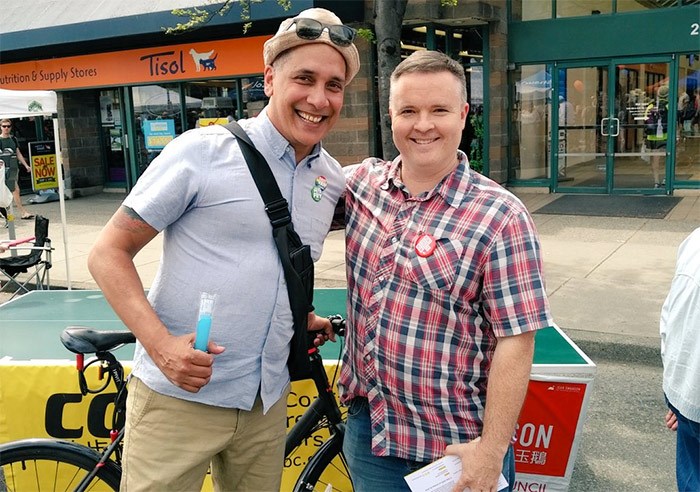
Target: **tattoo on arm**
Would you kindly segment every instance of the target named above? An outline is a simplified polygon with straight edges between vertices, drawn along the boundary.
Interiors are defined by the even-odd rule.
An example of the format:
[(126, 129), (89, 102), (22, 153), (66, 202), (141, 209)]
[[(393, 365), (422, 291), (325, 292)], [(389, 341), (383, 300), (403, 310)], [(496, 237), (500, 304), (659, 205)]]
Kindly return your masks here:
[(120, 210), (122, 213), (115, 214), (113, 218), (113, 223), (117, 228), (132, 232), (142, 232), (145, 230), (151, 230), (152, 228), (141, 216), (132, 209), (121, 205)]

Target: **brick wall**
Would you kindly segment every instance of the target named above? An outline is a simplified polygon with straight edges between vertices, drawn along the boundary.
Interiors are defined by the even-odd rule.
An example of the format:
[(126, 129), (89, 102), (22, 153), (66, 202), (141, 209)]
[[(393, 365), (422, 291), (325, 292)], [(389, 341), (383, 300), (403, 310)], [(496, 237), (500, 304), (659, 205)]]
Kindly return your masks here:
[(357, 163), (372, 154), (374, 148), (371, 139), (373, 134), (370, 130), (370, 126), (374, 109), (372, 105), (374, 91), (370, 86), (374, 78), (371, 63), (370, 47), (368, 42), (359, 37), (356, 42), (360, 56), (361, 68), (357, 75), (346, 89), (343, 108), (340, 118), (335, 127), (323, 141), (324, 148), (343, 165)]
[(69, 198), (100, 192), (104, 183), (104, 175), (102, 161), (102, 155), (97, 111), (99, 107), (98, 90), (81, 90), (61, 92), (58, 98), (59, 130), (63, 164), (64, 168), (66, 193)]

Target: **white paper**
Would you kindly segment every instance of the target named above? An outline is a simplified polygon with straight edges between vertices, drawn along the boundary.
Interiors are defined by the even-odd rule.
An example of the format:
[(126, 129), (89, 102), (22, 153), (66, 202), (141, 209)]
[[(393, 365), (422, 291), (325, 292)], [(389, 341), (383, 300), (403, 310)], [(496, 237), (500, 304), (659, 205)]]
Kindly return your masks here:
[[(450, 492), (458, 480), (461, 473), (461, 461), (458, 456), (450, 455), (442, 458), (404, 477), (412, 492)], [(500, 490), (507, 487), (508, 483), (503, 474), (500, 474), (497, 489)], [(466, 488), (464, 492), (469, 492), (470, 488)]]

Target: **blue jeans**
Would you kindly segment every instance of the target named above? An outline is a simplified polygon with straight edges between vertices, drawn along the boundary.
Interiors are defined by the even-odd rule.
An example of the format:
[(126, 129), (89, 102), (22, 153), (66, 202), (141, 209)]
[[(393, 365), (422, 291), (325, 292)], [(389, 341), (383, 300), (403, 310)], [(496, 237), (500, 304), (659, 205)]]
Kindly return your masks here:
[[(343, 449), (353, 481), (353, 487), (356, 492), (411, 492), (403, 477), (430, 463), (399, 458), (374, 456), (371, 451), (371, 430), (367, 398), (355, 398), (350, 403), (347, 416), (347, 421)], [(503, 461), (503, 473), (509, 483), (509, 487), (503, 490), (510, 492), (515, 481), (515, 467), (513, 450), (511, 445)]]
[(686, 418), (674, 407), (667, 401), (668, 406), (676, 416), (678, 425), (677, 430), (676, 463), (676, 475), (678, 490), (681, 492), (693, 492), (700, 491), (700, 423)]

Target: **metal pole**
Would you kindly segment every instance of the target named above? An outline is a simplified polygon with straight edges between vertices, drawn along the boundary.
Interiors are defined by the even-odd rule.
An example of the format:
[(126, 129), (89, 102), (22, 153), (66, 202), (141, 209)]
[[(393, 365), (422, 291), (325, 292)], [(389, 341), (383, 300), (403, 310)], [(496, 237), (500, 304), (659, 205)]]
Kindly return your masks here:
[(59, 134), (58, 119), (55, 114), (53, 117), (53, 122), (56, 156), (58, 180), (59, 194), (60, 210), (62, 226), (65, 261), (67, 285), (68, 290), (72, 290), (70, 274), (69, 257), (68, 241), (67, 226), (65, 208), (64, 185), (64, 179), (62, 165), (62, 160)]

